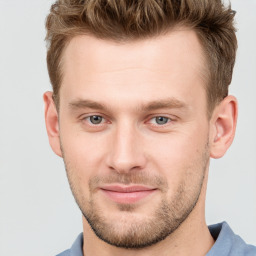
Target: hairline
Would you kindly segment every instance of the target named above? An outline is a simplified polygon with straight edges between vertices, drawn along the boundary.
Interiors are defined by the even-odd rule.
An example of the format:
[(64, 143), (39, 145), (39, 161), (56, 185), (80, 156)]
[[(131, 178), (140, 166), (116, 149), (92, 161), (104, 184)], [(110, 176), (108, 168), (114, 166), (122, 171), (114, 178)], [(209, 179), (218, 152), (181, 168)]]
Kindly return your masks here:
[(65, 42), (64, 46), (61, 51), (59, 58), (59, 62), (58, 67), (56, 71), (59, 75), (59, 84), (57, 88), (57, 95), (53, 94), (53, 98), (57, 111), (59, 111), (60, 101), (60, 91), (63, 80), (64, 72), (63, 68), (64, 58), (64, 54), (71, 41), (75, 38), (82, 36), (90, 36), (100, 40), (103, 40), (115, 43), (119, 45), (135, 43), (149, 39), (156, 39), (169, 34), (167, 33), (171, 33), (176, 30), (186, 29), (184, 30), (194, 31), (198, 39), (200, 46), (202, 50), (202, 61), (201, 70), (199, 74), (202, 80), (205, 84), (204, 87), (206, 95), (207, 105), (207, 115), (210, 120), (213, 111), (220, 101), (212, 103), (209, 96), (209, 87), (212, 86), (211, 81), (211, 74), (210, 70), (211, 66), (211, 61), (210, 57), (207, 53), (207, 49), (203, 42), (198, 29), (189, 24), (187, 24), (181, 21), (171, 25), (167, 28), (156, 34), (148, 35), (140, 37), (129, 37), (129, 36), (121, 38), (113, 38), (110, 36), (101, 37), (96, 34), (85, 28), (83, 33), (78, 27), (79, 32), (72, 35), (67, 35), (65, 38)]

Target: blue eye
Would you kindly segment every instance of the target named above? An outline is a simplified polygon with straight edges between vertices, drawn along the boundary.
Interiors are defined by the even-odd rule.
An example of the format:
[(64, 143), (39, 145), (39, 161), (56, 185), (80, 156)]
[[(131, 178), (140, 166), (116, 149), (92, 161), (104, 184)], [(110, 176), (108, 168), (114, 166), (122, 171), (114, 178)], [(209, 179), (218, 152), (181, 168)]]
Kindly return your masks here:
[(171, 119), (166, 117), (160, 116), (156, 116), (158, 117), (155, 117), (151, 119), (152, 121), (152, 123), (159, 125), (164, 125), (168, 123), (168, 121), (169, 123)]
[(160, 117), (156, 117), (156, 123), (162, 125), (168, 123), (169, 119), (169, 118), (158, 116)]
[(95, 115), (88, 117), (91, 123), (96, 125), (101, 123), (103, 119), (103, 117)]

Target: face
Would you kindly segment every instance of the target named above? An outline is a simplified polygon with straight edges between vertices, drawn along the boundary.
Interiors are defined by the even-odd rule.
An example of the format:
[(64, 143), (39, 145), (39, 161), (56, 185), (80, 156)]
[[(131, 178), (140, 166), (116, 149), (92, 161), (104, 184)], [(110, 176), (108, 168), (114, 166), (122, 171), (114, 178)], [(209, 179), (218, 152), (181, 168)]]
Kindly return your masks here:
[(158, 38), (122, 44), (97, 39), (90, 36), (82, 36), (73, 38), (65, 50), (63, 58), (63, 80), (60, 91), (59, 128), (61, 148), (71, 189), (84, 217), (99, 238), (115, 246), (129, 248), (142, 248), (163, 240), (176, 230), (188, 217), (198, 201), (209, 159), (208, 139), (209, 129), (205, 83), (203, 76), (205, 64), (200, 44), (194, 32), (180, 29)]

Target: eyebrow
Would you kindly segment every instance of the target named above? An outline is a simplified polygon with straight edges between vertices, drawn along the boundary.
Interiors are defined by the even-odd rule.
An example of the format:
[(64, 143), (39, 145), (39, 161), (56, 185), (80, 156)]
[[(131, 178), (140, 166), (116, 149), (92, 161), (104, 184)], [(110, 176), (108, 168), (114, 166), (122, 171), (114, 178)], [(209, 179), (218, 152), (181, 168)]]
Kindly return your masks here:
[[(163, 108), (175, 109), (186, 108), (188, 107), (185, 103), (175, 98), (164, 98), (166, 99), (152, 101), (147, 103), (143, 103), (136, 109), (139, 111), (147, 112)], [(94, 101), (86, 99), (76, 99), (78, 100), (71, 101), (69, 104), (70, 108), (74, 110), (89, 108), (97, 110), (110, 110), (110, 108), (104, 104)]]
[(71, 108), (72, 109), (77, 109), (90, 108), (100, 110), (108, 109), (107, 108), (104, 104), (100, 103), (90, 100), (85, 100), (79, 99), (74, 101), (73, 101), (69, 103), (69, 105)]
[(165, 99), (152, 101), (148, 103), (144, 104), (141, 105), (140, 109), (143, 111), (151, 111), (163, 108), (177, 109), (184, 108), (187, 106), (185, 103), (175, 98), (169, 98)]

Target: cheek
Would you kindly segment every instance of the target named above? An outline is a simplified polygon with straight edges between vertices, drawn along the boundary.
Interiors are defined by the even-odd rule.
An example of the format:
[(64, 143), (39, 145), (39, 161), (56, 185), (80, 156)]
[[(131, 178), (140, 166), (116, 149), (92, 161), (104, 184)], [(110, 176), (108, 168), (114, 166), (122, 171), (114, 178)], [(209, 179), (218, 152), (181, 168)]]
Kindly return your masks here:
[(150, 145), (148, 145), (148, 152), (149, 158), (154, 168), (158, 169), (164, 177), (168, 179), (169, 186), (175, 186), (180, 183), (181, 179), (187, 176), (195, 177), (196, 176), (201, 175), (204, 164), (204, 156), (208, 139), (207, 135), (207, 131), (198, 133), (198, 129), (194, 128), (195, 129), (190, 128), (188, 132), (178, 132), (167, 134), (163, 136), (158, 136), (158, 138), (152, 138), (150, 141)]
[(103, 169), (103, 164), (104, 152), (106, 152), (107, 142), (102, 138), (100, 134), (91, 134), (82, 132), (76, 129), (69, 128), (66, 126), (61, 132), (61, 141), (62, 149), (64, 153), (64, 159), (66, 164), (69, 168), (73, 175), (77, 177), (78, 181), (88, 187), (88, 182), (89, 178), (97, 174), (98, 171)]

